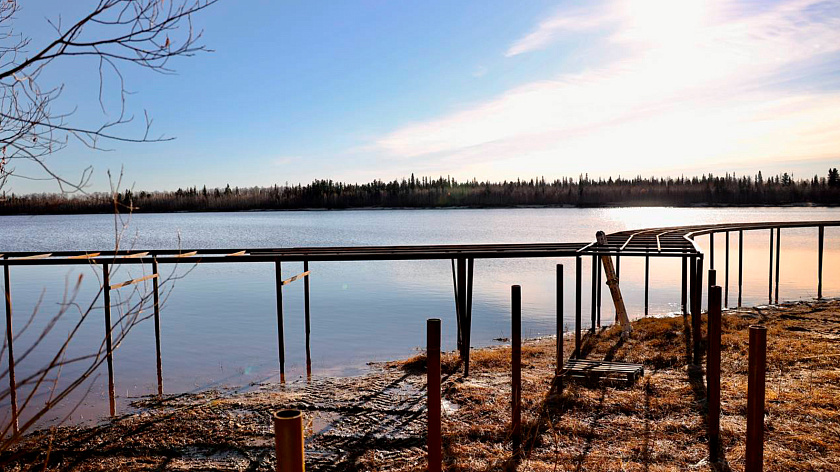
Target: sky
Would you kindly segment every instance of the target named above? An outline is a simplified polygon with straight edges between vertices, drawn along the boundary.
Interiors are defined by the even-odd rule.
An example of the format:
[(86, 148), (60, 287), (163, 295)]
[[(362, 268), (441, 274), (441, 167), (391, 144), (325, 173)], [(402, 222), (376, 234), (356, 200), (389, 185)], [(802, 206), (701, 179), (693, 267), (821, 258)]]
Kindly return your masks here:
[[(840, 1), (621, 0), (568, 2), (467, 0), (455, 2), (223, 0), (195, 17), (193, 26), (204, 30), (203, 43), (214, 51), (173, 61), (177, 75), (161, 75), (126, 64), (121, 69), (128, 90), (127, 109), (141, 120), (145, 109), (153, 119), (153, 134), (176, 138), (168, 142), (142, 144), (110, 143), (108, 152), (92, 151), (74, 142), (47, 161), (52, 168), (70, 179), (90, 164), (94, 169), (89, 191), (107, 190), (110, 177), (123, 172), (122, 186), (148, 190), (173, 190), (180, 187), (265, 186), (304, 183), (317, 179), (363, 182), (426, 175), (485, 180), (545, 177), (667, 176), (734, 173), (743, 174), (790, 172), (801, 178), (826, 175), (829, 167), (840, 167)], [(95, 62), (69, 58), (54, 63), (41, 81), (66, 87), (55, 111), (74, 111), (75, 122), (89, 125), (107, 118), (98, 102), (99, 72)], [(31, 50), (51, 39), (46, 19), (70, 21), (83, 14), (90, 1), (45, 0), (23, 3), (14, 27), (32, 38)], [(56, 191), (55, 183), (17, 179), (8, 185), (17, 193)], [(114, 114), (116, 78), (105, 76), (105, 112)], [(20, 173), (37, 172), (19, 164)], [(122, 133), (138, 133), (131, 124)]]

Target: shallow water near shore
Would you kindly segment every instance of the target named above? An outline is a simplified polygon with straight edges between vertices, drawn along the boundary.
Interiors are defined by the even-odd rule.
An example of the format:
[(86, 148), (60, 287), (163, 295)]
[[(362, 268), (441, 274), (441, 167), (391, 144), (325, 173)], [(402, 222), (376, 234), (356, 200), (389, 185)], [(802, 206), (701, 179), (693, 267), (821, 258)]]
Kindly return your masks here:
[[(264, 247), (559, 242), (590, 241), (598, 230), (609, 232), (637, 228), (706, 223), (827, 220), (840, 219), (840, 208), (763, 208), (624, 208), (590, 209), (546, 208), (148, 214), (131, 215), (121, 238), (122, 248), (249, 248)], [(172, 393), (217, 387), (237, 387), (277, 378), (277, 336), (273, 263), (162, 266), (163, 277), (173, 274), (178, 279), (166, 284), (161, 326), (164, 391)], [(312, 262), (311, 291), (313, 376), (345, 375), (364, 371), (366, 363), (410, 356), (425, 343), (425, 319), (441, 317), (444, 349), (455, 348), (455, 320), (450, 261)], [(476, 260), (473, 305), (473, 346), (496, 344), (495, 338), (508, 337), (510, 284), (523, 286), (523, 335), (530, 337), (554, 334), (554, 264), (565, 263), (565, 324), (572, 328), (574, 313), (574, 259)], [(71, 310), (60, 319), (49, 336), (16, 366), (19, 380), (47, 362), (79, 313), (93, 300), (100, 283), (100, 267), (13, 267), (10, 274), (16, 334), (36, 311), (36, 315), (14, 344), (19, 357), (30, 346), (65, 301), (66, 290), (82, 275), (82, 284)], [(0, 216), (0, 251), (106, 250), (115, 247), (114, 215), (76, 215), (68, 216)], [(154, 330), (150, 319), (135, 327), (114, 354), (116, 389), (120, 409), (135, 397), (156, 393)], [(782, 230), (780, 299), (813, 298), (816, 294), (817, 243), (816, 228)], [(769, 231), (745, 232), (743, 305), (768, 303)], [(287, 380), (304, 375), (303, 284), (295, 281), (284, 289)], [(680, 261), (651, 259), (649, 314), (677, 312), (680, 300)], [(621, 289), (632, 318), (644, 314), (644, 260), (621, 258)], [(840, 228), (826, 228), (823, 295), (840, 296)], [(81, 406), (72, 413), (71, 422), (89, 421), (107, 413), (107, 374), (103, 366)], [(89, 352), (101, 343), (104, 330), (101, 299), (73, 341), (67, 356)], [(729, 306), (737, 304), (737, 233), (730, 235)], [(725, 281), (725, 238), (719, 234), (715, 240), (718, 284)], [(81, 400), (87, 385), (42, 423), (60, 420)], [(586, 325), (590, 311), (589, 260), (584, 260), (583, 311)], [(120, 267), (111, 277), (113, 283), (142, 275), (151, 268)], [(608, 291), (603, 290), (602, 319), (608, 324), (614, 317)], [(282, 264), (286, 278), (302, 271), (302, 264)], [(73, 378), (74, 366), (64, 369), (58, 385)], [(0, 420), (10, 414), (7, 403), (0, 406)], [(46, 391), (33, 396), (32, 404), (46, 400)], [(122, 290), (113, 293), (115, 303), (130, 293)], [(699, 237), (698, 244), (707, 251), (708, 237)]]

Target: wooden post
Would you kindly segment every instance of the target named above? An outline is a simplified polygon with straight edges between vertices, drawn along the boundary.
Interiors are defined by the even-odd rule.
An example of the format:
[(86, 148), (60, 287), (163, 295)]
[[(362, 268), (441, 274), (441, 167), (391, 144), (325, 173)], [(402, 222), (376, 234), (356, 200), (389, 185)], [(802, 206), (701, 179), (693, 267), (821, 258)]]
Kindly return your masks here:
[(688, 313), (687, 298), (687, 281), (688, 277), (687, 264), (687, 257), (683, 256), (681, 259), (681, 306), (683, 317)]
[(728, 307), (729, 283), (730, 256), (729, 258), (730, 250), (730, 240), (729, 231), (726, 231), (725, 236), (725, 242), (726, 246), (725, 251), (725, 274), (724, 297), (723, 299), (724, 307)]
[(582, 260), (581, 256), (576, 256), (575, 261), (576, 278), (575, 303), (575, 348), (573, 356), (575, 359), (579, 359), (581, 354), (581, 335), (582, 313)]
[(823, 261), (824, 239), (824, 226), (819, 226), (818, 231), (818, 277), (817, 298), (822, 300), (823, 276)]
[(276, 309), (277, 319), (278, 341), (278, 358), (280, 366), (281, 382), (285, 382), (285, 355), (284, 332), (283, 306), (282, 285), (282, 269), (280, 260), (276, 258), (275, 263), (276, 295)]
[(12, 304), (11, 303), (10, 276), (10, 272), (8, 264), (3, 266), (4, 278), (5, 308), (6, 320), (6, 329), (8, 352), (8, 362), (11, 410), (13, 433), (16, 437), (19, 431), (15, 371), (15, 362), (13, 344)]
[(743, 230), (739, 230), (739, 252), (738, 285), (738, 301), (737, 305), (739, 309), (742, 305), (742, 298), (743, 276), (743, 254), (744, 250), (743, 239)]
[[(645, 259), (645, 278), (644, 301), (644, 316), (647, 317), (649, 313), (649, 278), (650, 260), (650, 256), (646, 254)], [(648, 250), (646, 247), (646, 253)]]
[(777, 304), (779, 303), (779, 290), (780, 268), (780, 233), (781, 227), (778, 227), (776, 231), (776, 250), (775, 273), (775, 298), (774, 303)]
[(773, 300), (772, 296), (773, 294), (773, 257), (774, 231), (771, 227), (770, 232), (770, 239), (769, 250), (770, 254), (769, 265), (769, 274), (768, 297), (768, 304), (772, 304)]
[(305, 323), (305, 344), (306, 364), (307, 378), (311, 377), (311, 361), (310, 338), (311, 327), (310, 318), (310, 293), (309, 266), (308, 261), (304, 261), (303, 264), (304, 273), (308, 273), (304, 277), (304, 301)]
[(511, 352), (512, 372), (512, 449), (514, 457), (520, 455), (521, 443), (521, 287), (518, 285), (512, 285), (511, 290), (512, 305), (511, 312), (511, 332), (512, 348)]
[(707, 363), (706, 367), (707, 381), (708, 419), (707, 419), (709, 446), (710, 462), (715, 462), (719, 459), (720, 445), (720, 370), (721, 354), (720, 350), (721, 344), (721, 288), (717, 286), (712, 286), (709, 292), (708, 321), (708, 328), (707, 332), (708, 346)]
[(464, 377), (469, 376), (470, 370), (471, 338), (471, 315), (472, 303), (473, 281), (474, 259), (470, 257), (467, 261), (466, 301), (464, 319), (462, 323), (464, 344), (463, 348), (464, 352), (463, 358), (464, 364)]
[(558, 376), (562, 372), (564, 359), (563, 360), (564, 342), (563, 324), (564, 300), (563, 273), (563, 264), (557, 264), (556, 267), (556, 350), (556, 373)]
[(764, 326), (753, 325), (749, 327), (749, 355), (747, 415), (747, 437), (745, 457), (745, 472), (759, 472), (763, 470), (763, 446), (764, 424), (766, 361), (766, 330)]
[(440, 353), (441, 319), (427, 319), (427, 413), (428, 449), (428, 471), (433, 472), (440, 472), (442, 465), (441, 413), (441, 376)]
[(158, 387), (158, 395), (163, 395), (162, 363), (161, 342), (160, 317), (159, 294), (159, 272), (158, 263), (156, 257), (153, 257), (152, 262), (152, 270), (153, 274), (158, 276), (152, 279), (153, 290), (155, 343), (156, 349), (156, 364)]
[(597, 300), (597, 272), (598, 268), (597, 255), (592, 255), (591, 274), (591, 317), (590, 332), (594, 334), (596, 331)]
[(115, 393), (115, 389), (113, 365), (112, 334), (111, 308), (110, 297), (110, 283), (108, 263), (103, 263), (103, 295), (104, 299), (106, 348), (106, 356), (108, 377), (109, 411), (111, 416), (116, 416)]

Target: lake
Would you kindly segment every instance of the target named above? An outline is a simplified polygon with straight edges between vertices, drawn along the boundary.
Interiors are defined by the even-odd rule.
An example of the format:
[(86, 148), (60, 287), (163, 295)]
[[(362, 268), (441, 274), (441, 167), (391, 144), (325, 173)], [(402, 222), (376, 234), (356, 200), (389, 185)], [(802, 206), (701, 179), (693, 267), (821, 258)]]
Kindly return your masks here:
[[(106, 250), (115, 248), (115, 229), (121, 230), (121, 247), (137, 249), (384, 245), (593, 241), (595, 232), (687, 224), (840, 219), (839, 208), (796, 207), (766, 208), (617, 208), (595, 209), (550, 208), (309, 211), (166, 214), (137, 214), (117, 223), (113, 215), (0, 216), (0, 253), (11, 251)], [(161, 266), (163, 276), (176, 276), (161, 311), (164, 388), (167, 393), (246, 386), (252, 382), (278, 380), (274, 274), (272, 263)], [(426, 318), (442, 317), (443, 348), (455, 349), (455, 316), (450, 261), (383, 261), (311, 263), (311, 294), (313, 375), (348, 375), (362, 371), (368, 362), (408, 357), (424, 346)], [(554, 265), (566, 264), (565, 302), (566, 324), (574, 326), (574, 259), (497, 259), (475, 261), (472, 346), (488, 346), (509, 335), (509, 285), (522, 285), (523, 336), (540, 336), (554, 333)], [(58, 320), (51, 334), (16, 367), (18, 380), (46, 363), (85, 305), (90, 304), (100, 284), (101, 268), (83, 266), (11, 267), (11, 285), (16, 334), (38, 307), (31, 324), (15, 343), (18, 358), (56, 314), (67, 288), (83, 275), (76, 306)], [(133, 329), (114, 354), (116, 385), (120, 411), (132, 399), (157, 392), (153, 322), (149, 319)], [(782, 230), (780, 298), (790, 300), (816, 296), (816, 228)], [(746, 306), (767, 303), (769, 231), (745, 232), (743, 301)], [(284, 288), (287, 377), (291, 382), (304, 376), (303, 283), (295, 282)], [(650, 314), (677, 312), (680, 301), (680, 260), (655, 258), (651, 259)], [(632, 318), (644, 314), (644, 259), (621, 258), (621, 289)], [(104, 365), (81, 406), (71, 414), (71, 422), (87, 422), (107, 414), (107, 376)], [(840, 228), (825, 229), (824, 296), (840, 294)], [(74, 339), (68, 355), (88, 353), (102, 342), (104, 329), (100, 300)], [(737, 302), (737, 234), (731, 240), (730, 307)], [(138, 266), (123, 266), (110, 276), (113, 283), (144, 275)], [(55, 422), (80, 400), (87, 386), (41, 424)], [(715, 240), (719, 284), (723, 285), (724, 239), (721, 234)], [(584, 260), (583, 319), (589, 314), (589, 260)], [(609, 323), (614, 315), (607, 289), (603, 292), (602, 319)], [(302, 271), (302, 264), (285, 263), (282, 270), (287, 277)], [(63, 372), (58, 384), (69, 381), (77, 371), (72, 366)], [(0, 407), (0, 418), (9, 419), (8, 397)], [(40, 391), (31, 401), (42, 403), (48, 393)], [(697, 242), (707, 251), (708, 237), (699, 237)], [(130, 292), (113, 291), (114, 302)]]

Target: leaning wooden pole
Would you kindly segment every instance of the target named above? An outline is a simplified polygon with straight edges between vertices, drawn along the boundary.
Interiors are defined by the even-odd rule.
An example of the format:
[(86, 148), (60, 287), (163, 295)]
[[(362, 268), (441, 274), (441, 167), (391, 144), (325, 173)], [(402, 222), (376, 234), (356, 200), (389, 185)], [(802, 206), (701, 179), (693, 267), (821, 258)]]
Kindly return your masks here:
[(8, 352), (8, 361), (11, 409), (13, 432), (15, 436), (19, 433), (15, 370), (15, 362), (13, 346), (13, 336), (12, 313), (9, 266), (4, 264), (4, 283), (6, 322), (6, 329)]
[[(622, 328), (622, 336), (627, 338), (632, 331), (632, 328), (620, 290), (617, 276), (613, 267), (612, 258), (608, 255), (603, 255), (600, 257), (603, 265), (607, 280), (607, 284), (610, 290), (615, 307), (616, 313), (616, 317)], [(607, 241), (606, 236), (603, 231), (596, 232), (596, 239), (599, 246), (607, 246)]]

